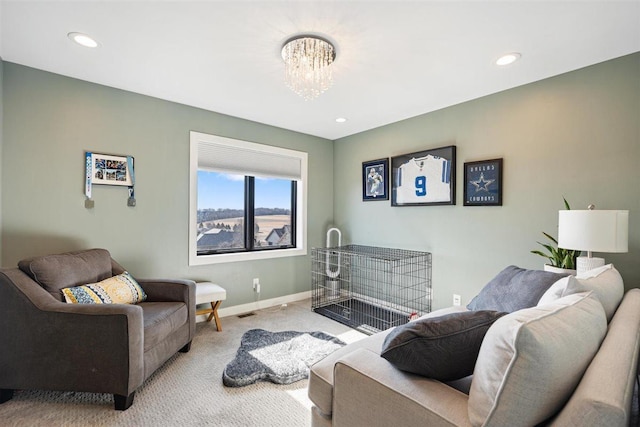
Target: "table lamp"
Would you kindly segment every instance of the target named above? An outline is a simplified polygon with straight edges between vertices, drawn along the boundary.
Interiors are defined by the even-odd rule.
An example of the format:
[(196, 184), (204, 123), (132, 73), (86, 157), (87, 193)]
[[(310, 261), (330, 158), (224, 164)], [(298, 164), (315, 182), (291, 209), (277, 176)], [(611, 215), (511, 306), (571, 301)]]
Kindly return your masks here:
[(559, 226), (558, 247), (573, 250), (587, 251), (587, 256), (577, 257), (577, 275), (605, 264), (604, 258), (592, 257), (592, 252), (617, 253), (628, 252), (628, 210), (595, 210), (595, 205), (590, 205), (587, 210), (559, 210)]

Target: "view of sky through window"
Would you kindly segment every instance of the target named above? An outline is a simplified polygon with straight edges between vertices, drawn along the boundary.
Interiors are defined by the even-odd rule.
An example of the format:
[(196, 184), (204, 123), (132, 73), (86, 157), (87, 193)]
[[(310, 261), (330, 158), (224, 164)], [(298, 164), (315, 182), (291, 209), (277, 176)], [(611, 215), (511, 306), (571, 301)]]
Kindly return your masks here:
[[(198, 175), (198, 209), (218, 209), (222, 208), (239, 209), (244, 209), (244, 176), (199, 170)], [(267, 208), (289, 208), (291, 203), (291, 182), (287, 180), (266, 178), (256, 178), (256, 186), (262, 189), (256, 196), (255, 206)]]

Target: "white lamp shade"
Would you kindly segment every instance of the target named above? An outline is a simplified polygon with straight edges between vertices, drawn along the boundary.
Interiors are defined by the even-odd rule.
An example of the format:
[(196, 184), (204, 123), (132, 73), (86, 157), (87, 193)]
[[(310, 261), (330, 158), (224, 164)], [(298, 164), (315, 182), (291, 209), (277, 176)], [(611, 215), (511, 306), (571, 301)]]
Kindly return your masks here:
[(566, 249), (595, 252), (614, 253), (628, 252), (628, 223), (629, 211), (625, 210), (561, 210), (559, 214), (559, 226), (558, 247)]

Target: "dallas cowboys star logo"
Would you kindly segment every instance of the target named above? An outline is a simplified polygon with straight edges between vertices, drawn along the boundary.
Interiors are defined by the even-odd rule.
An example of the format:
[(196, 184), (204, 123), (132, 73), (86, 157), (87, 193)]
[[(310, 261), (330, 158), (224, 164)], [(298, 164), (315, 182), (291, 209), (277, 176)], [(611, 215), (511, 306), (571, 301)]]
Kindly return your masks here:
[(482, 172), (479, 179), (475, 181), (470, 181), (475, 187), (475, 192), (485, 191), (489, 192), (489, 186), (496, 180), (492, 179), (485, 179), (484, 175)]

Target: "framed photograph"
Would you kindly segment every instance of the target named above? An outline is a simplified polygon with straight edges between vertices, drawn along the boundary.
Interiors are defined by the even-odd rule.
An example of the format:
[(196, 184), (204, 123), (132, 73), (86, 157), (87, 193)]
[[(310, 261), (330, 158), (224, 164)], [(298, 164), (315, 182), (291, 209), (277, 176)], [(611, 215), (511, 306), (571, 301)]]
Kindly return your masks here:
[(464, 206), (502, 206), (502, 181), (503, 159), (496, 159), (464, 163)]
[(132, 174), (133, 176), (133, 157), (110, 155), (86, 152), (88, 168), (90, 165), (91, 174), (90, 178), (92, 184), (127, 186), (133, 186)]
[(388, 158), (362, 162), (362, 179), (363, 201), (380, 200), (389, 200), (388, 189), (388, 172), (389, 162)]
[(455, 199), (456, 146), (451, 146), (433, 149), (396, 156), (391, 158), (392, 178), (391, 206), (455, 205)]

